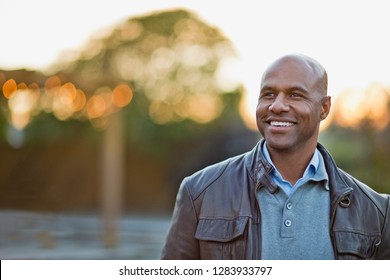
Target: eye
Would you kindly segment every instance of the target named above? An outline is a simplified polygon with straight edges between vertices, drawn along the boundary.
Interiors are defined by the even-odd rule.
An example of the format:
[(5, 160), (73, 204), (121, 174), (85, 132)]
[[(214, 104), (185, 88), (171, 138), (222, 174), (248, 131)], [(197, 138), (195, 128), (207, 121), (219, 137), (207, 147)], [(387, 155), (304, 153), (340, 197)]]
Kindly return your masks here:
[(304, 97), (302, 93), (298, 92), (292, 92), (290, 95), (290, 97), (297, 99), (302, 98)]
[(266, 92), (261, 92), (260, 97), (263, 98), (271, 98), (275, 97), (276, 93), (275, 95), (275, 92), (269, 91), (264, 91)]

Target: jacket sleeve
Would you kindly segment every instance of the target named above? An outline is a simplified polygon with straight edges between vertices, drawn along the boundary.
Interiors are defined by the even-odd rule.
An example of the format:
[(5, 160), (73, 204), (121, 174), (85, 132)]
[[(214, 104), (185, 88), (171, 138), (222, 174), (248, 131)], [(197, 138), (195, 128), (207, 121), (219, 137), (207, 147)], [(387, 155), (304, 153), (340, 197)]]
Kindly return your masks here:
[(197, 226), (197, 217), (193, 201), (187, 186), (188, 181), (185, 179), (181, 185), (178, 192), (170, 226), (162, 252), (161, 259), (169, 259), (173, 260), (188, 259), (199, 259), (200, 257), (198, 240), (194, 238)]
[(387, 206), (385, 214), (385, 219), (384, 226), (382, 232), (382, 236), (381, 243), (379, 246), (377, 256), (378, 259), (390, 259), (390, 195), (388, 195), (387, 198)]

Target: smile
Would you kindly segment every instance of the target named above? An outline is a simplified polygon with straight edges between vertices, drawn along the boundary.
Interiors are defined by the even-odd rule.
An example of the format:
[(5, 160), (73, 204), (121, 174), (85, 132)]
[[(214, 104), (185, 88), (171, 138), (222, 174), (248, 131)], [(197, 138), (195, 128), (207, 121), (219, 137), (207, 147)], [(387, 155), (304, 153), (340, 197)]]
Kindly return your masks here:
[(270, 124), (271, 126), (282, 127), (289, 127), (294, 125), (294, 123), (290, 122), (275, 121), (271, 121)]

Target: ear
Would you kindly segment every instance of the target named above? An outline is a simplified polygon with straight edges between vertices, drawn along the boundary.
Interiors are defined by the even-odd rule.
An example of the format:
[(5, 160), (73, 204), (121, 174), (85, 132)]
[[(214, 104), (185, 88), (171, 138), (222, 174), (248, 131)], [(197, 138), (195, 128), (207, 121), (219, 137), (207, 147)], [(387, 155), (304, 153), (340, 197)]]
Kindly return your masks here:
[(321, 109), (321, 113), (320, 117), (321, 121), (325, 119), (326, 119), (329, 114), (331, 106), (331, 97), (329, 96), (327, 96), (323, 98), (322, 103)]

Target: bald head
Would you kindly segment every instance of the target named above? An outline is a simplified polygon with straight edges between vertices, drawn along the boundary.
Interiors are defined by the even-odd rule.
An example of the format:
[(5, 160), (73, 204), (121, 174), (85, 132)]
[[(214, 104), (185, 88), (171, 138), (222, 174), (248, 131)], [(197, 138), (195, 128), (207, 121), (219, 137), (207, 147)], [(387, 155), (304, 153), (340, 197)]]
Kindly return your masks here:
[(308, 56), (300, 54), (290, 54), (281, 57), (272, 63), (266, 70), (263, 75), (262, 80), (262, 85), (267, 75), (267, 74), (282, 66), (287, 65), (294, 67), (298, 70), (302, 70), (303, 69), (309, 73), (314, 79), (313, 84), (321, 95), (326, 96), (327, 94), (328, 80), (327, 73), (325, 69), (319, 62), (312, 58)]

